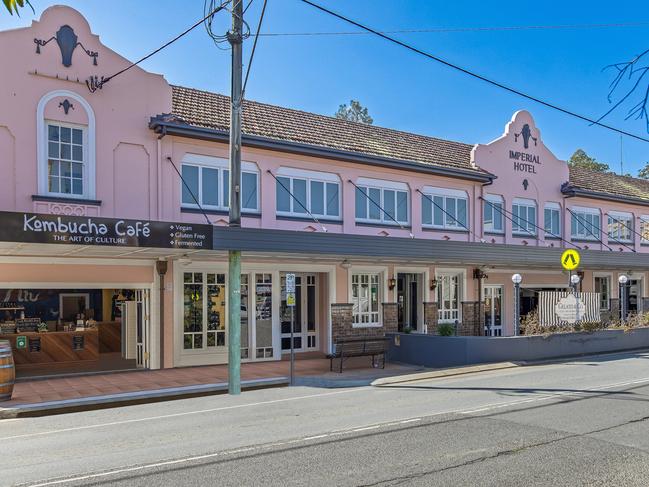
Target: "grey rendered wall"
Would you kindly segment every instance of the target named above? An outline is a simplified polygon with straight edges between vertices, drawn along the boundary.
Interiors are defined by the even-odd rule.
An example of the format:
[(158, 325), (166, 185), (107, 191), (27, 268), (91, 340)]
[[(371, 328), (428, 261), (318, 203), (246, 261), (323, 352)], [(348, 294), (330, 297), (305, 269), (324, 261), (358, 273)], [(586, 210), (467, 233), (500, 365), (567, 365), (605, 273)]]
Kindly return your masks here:
[[(392, 333), (387, 335), (392, 339), (387, 359), (394, 362), (401, 362), (436, 368), (495, 362), (540, 360), (597, 353), (649, 348), (649, 327), (626, 332), (622, 330), (604, 330), (591, 333), (576, 333), (556, 334), (547, 336), (493, 337), (445, 337), (417, 334)], [(395, 344), (398, 335), (399, 346)]]

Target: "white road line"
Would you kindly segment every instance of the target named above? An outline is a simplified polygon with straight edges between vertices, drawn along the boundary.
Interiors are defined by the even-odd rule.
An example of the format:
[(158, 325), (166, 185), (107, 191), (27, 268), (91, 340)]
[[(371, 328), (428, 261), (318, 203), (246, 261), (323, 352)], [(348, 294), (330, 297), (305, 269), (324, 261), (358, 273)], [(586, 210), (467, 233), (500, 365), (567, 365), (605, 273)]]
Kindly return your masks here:
[[(271, 404), (315, 398), (363, 391), (372, 387), (359, 387), (361, 388), (348, 389), (337, 391), (279, 399), (214, 408), (155, 416), (103, 423), (52, 430), (13, 436), (0, 437), (0, 441), (12, 439), (24, 438), (48, 435), (73, 431), (93, 429), (120, 425), (178, 417), (244, 408), (258, 406), (263, 406)], [(1, 427), (5, 421), (4, 419), (0, 424)]]
[(88, 480), (127, 473), (192, 462), (224, 456), (263, 450), (321, 439), (371, 430), (422, 421), (435, 417), (448, 414), (461, 414), (465, 415), (527, 403), (538, 402), (564, 396), (583, 396), (588, 397), (589, 391), (597, 391), (645, 383), (649, 383), (649, 378), (635, 380), (589, 388), (587, 392), (580, 392), (564, 391), (533, 398), (503, 403), (493, 403), (478, 409), (452, 410), (434, 413), (429, 415), (401, 419), (383, 423), (377, 423), (335, 431), (314, 436), (299, 438), (267, 444), (247, 447), (201, 455), (134, 466), (94, 473), (90, 473), (68, 478), (52, 480), (46, 480), (33, 484), (23, 484), (32, 487), (44, 487)]

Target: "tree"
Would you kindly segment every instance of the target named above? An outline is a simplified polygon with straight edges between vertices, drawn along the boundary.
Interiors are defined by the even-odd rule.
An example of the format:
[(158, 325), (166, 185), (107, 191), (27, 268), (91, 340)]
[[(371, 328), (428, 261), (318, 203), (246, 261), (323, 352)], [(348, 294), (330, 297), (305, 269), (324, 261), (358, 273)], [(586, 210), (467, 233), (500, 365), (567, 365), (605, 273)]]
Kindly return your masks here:
[(649, 162), (647, 162), (643, 168), (638, 171), (638, 174), (637, 176), (638, 178), (647, 179), (645, 180), (649, 179)]
[(595, 158), (588, 156), (585, 151), (581, 149), (577, 149), (573, 154), (568, 161), (568, 165), (571, 167), (575, 167), (587, 169), (598, 172), (608, 172), (610, 169), (608, 164), (597, 162)]
[(15, 13), (20, 17), (19, 9), (25, 7), (27, 4), (32, 10), (35, 13), (34, 9), (32, 5), (29, 0), (2, 0), (6, 8), (11, 15)]
[(630, 60), (606, 66), (604, 69), (614, 70), (615, 75), (609, 86), (608, 99), (609, 103), (613, 103), (613, 97), (619, 95), (618, 99), (608, 111), (597, 120), (598, 122), (622, 105), (624, 103), (628, 101), (635, 104), (629, 108), (625, 117), (627, 120), (631, 118), (638, 120), (644, 119), (648, 133), (649, 131), (649, 49), (646, 50), (637, 55)]
[(367, 109), (361, 105), (359, 101), (351, 99), (349, 107), (347, 104), (341, 104), (338, 110), (335, 114), (336, 118), (347, 120), (349, 121), (371, 125), (373, 122), (373, 118), (369, 114)]

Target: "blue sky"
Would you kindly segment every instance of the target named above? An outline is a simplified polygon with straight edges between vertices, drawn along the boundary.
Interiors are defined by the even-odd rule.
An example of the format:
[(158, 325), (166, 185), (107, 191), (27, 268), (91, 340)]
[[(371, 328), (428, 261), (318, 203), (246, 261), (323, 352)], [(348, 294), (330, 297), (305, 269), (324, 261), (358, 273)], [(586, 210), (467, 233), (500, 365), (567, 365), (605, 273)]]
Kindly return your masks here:
[[(516, 109), (529, 109), (535, 118), (546, 144), (559, 158), (568, 158), (577, 147), (620, 171), (620, 135), (568, 117), (468, 77), (370, 35), (347, 36), (278, 36), (260, 38), (247, 91), (247, 98), (329, 115), (352, 97), (367, 106), (377, 125), (470, 143), (485, 143), (497, 137)], [(602, 72), (603, 66), (628, 59), (649, 47), (649, 12), (644, 1), (617, 1), (614, 6), (605, 1), (537, 2), (503, 1), (363, 0), (317, 0), (326, 6), (380, 30), (642, 23), (638, 26), (595, 28), (500, 30), (394, 34), (404, 41), (498, 81), (583, 114), (596, 117), (608, 109), (607, 92), (612, 73)], [(81, 11), (105, 44), (132, 60), (140, 58), (202, 17), (204, 1), (67, 0), (67, 4)], [(201, 27), (180, 41), (144, 63), (144, 69), (164, 74), (168, 82), (229, 94), (230, 52), (218, 49)], [(262, 33), (315, 32), (347, 32), (355, 29), (296, 0), (269, 0)], [(649, 160), (649, 143), (623, 138), (624, 171), (634, 173)], [(606, 119), (609, 124), (649, 138), (643, 121), (625, 120), (622, 110)], [(19, 19), (0, 13), (0, 29), (29, 25), (34, 16), (28, 8)], [(254, 30), (263, 0), (254, 0), (246, 18)], [(37, 19), (43, 9), (60, 1), (32, 0)], [(228, 30), (228, 20), (225, 11), (215, 29)], [(253, 43), (251, 38), (245, 44), (245, 60)]]

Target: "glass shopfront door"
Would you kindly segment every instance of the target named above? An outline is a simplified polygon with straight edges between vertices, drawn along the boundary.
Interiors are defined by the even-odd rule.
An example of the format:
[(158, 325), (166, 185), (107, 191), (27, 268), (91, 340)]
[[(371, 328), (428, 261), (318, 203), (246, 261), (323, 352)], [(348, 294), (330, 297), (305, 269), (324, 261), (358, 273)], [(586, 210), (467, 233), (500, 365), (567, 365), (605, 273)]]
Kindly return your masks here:
[(488, 285), (484, 287), (484, 299), (485, 321), (485, 336), (502, 336), (502, 314), (503, 286), (498, 286)]
[[(316, 324), (317, 308), (316, 274), (296, 274), (296, 304), (293, 311), (294, 315), (294, 332), (293, 345), (295, 351), (317, 350), (317, 328)], [(291, 345), (291, 308), (286, 303), (285, 273), (281, 273), (281, 301), (280, 308), (281, 342), (282, 353), (290, 352)]]

